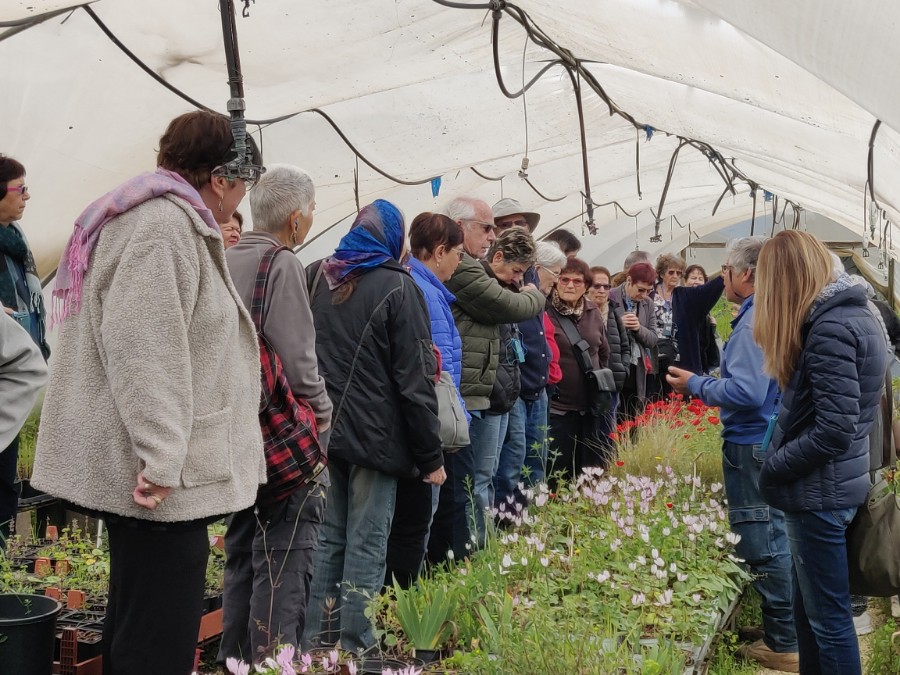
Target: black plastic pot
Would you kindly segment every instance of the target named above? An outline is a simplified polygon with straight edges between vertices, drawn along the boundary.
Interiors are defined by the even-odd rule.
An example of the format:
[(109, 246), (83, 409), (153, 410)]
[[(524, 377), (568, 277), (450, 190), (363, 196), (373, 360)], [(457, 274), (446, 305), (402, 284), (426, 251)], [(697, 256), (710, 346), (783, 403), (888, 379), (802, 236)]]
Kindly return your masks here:
[(419, 670), (425, 665), (419, 658), (405, 658), (401, 660), (396, 658), (380, 657), (370, 657), (364, 659), (359, 663), (358, 672), (363, 675), (381, 675), (385, 669), (390, 669), (395, 671), (404, 669), (413, 666)]
[(19, 675), (51, 675), (54, 655), (56, 618), (62, 607), (61, 603), (45, 596), (20, 594), (0, 594), (0, 659), (4, 672), (15, 673)]

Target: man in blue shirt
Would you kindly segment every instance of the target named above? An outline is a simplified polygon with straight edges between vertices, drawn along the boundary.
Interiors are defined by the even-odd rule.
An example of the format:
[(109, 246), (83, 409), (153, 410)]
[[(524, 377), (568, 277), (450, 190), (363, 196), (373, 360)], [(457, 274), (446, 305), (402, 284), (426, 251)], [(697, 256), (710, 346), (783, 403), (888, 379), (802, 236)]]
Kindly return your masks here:
[(736, 545), (736, 553), (746, 561), (754, 578), (753, 585), (761, 598), (764, 634), (762, 638), (739, 649), (739, 655), (752, 659), (766, 667), (789, 672), (799, 672), (798, 648), (792, 609), (792, 563), (783, 513), (768, 506), (761, 496), (758, 487), (759, 472), (764, 458), (762, 442), (779, 397), (775, 381), (763, 372), (763, 353), (753, 338), (753, 302), (756, 262), (765, 239), (758, 237), (747, 237), (733, 241), (729, 247), (728, 262), (721, 267), (728, 301), (740, 304), (740, 310), (732, 323), (733, 333), (724, 348), (720, 378), (697, 375), (687, 370), (670, 367), (667, 379), (676, 391), (701, 399), (705, 404), (720, 407), (723, 427), (723, 469), (731, 530), (742, 537)]

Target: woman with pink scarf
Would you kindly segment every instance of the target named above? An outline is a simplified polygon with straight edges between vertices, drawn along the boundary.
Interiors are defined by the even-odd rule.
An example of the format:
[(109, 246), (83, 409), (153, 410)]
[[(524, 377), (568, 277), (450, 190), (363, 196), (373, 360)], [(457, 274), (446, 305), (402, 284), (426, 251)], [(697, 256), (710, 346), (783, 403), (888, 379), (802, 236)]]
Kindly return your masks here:
[[(258, 416), (260, 386), (256, 331), (232, 284), (226, 266), (220, 224), (227, 222), (251, 185), (229, 177), (223, 165), (235, 158), (229, 119), (209, 112), (191, 112), (173, 120), (159, 142), (158, 168), (122, 184), (87, 207), (77, 221), (59, 266), (51, 318), (62, 326), (42, 416), (33, 480), (35, 485), (81, 511), (105, 518), (111, 557), (109, 597), (103, 637), (104, 673), (188, 675), (192, 670), (201, 613), (209, 544), (206, 527), (210, 521), (252, 505), (266, 474)], [(259, 166), (240, 175), (253, 177), (263, 170)]]

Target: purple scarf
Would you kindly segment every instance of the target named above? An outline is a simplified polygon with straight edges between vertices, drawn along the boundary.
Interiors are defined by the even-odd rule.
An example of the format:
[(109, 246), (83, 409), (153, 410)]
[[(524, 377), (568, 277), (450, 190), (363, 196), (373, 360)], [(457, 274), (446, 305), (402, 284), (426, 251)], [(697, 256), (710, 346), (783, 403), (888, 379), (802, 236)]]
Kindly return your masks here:
[(91, 255), (98, 241), (103, 228), (108, 221), (151, 199), (167, 194), (172, 194), (188, 202), (197, 212), (210, 229), (219, 232), (219, 227), (197, 190), (177, 173), (158, 167), (155, 172), (142, 174), (118, 186), (89, 205), (76, 220), (73, 233), (68, 241), (58, 267), (53, 294), (51, 325), (59, 323), (80, 310), (84, 278), (89, 267)]

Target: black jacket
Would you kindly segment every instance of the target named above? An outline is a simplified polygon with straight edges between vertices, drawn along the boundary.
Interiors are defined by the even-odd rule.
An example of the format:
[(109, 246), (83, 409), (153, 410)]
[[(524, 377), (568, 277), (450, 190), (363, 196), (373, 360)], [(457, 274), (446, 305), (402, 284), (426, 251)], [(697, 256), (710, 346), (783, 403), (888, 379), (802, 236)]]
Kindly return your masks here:
[(787, 512), (834, 510), (858, 506), (866, 500), (869, 489), (869, 434), (878, 410), (888, 363), (887, 348), (883, 329), (868, 307), (864, 289), (855, 286), (836, 294), (814, 310), (804, 328), (805, 342), (794, 373), (783, 397), (775, 430), (759, 478), (760, 492), (768, 504)]
[[(407, 270), (393, 260), (357, 278), (355, 291), (342, 304), (332, 304), (333, 294), (323, 276), (316, 282), (311, 304), (316, 330), (316, 348), (320, 371), (334, 406), (328, 453), (353, 464), (396, 476), (407, 477), (430, 473), (443, 465), (434, 381), (437, 365), (432, 345), (428, 310), (422, 293)], [(313, 265), (307, 270), (311, 279), (315, 277), (319, 265)]]
[(608, 313), (606, 327), (606, 335), (609, 346), (609, 367), (613, 372), (617, 391), (621, 392), (628, 374), (631, 362), (631, 353), (627, 330), (624, 325), (622, 316), (624, 311), (616, 301), (608, 300)]

